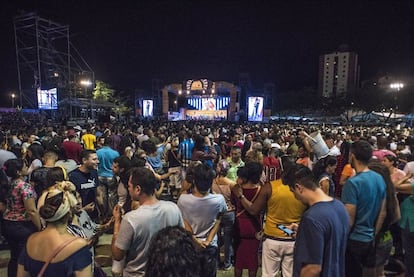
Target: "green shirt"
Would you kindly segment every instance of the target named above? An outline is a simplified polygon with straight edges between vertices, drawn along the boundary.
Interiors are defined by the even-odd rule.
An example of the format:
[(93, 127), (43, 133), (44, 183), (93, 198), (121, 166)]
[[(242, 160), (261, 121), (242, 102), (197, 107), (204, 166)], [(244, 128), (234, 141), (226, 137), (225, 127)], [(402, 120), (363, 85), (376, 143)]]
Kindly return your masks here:
[(237, 178), (237, 172), (239, 168), (244, 166), (245, 164), (242, 160), (237, 164), (232, 162), (231, 158), (229, 158), (228, 161), (230, 165), (230, 169), (229, 169), (227, 174), (226, 177), (235, 182), (236, 182)]
[[(401, 218), (399, 224), (399, 225), (402, 229), (406, 229), (407, 227), (407, 222), (409, 225), (409, 230), (410, 232), (414, 232), (414, 196), (412, 195), (408, 197), (401, 203), (400, 207), (401, 213)], [(414, 182), (411, 184), (412, 188), (412, 192), (414, 192)]]

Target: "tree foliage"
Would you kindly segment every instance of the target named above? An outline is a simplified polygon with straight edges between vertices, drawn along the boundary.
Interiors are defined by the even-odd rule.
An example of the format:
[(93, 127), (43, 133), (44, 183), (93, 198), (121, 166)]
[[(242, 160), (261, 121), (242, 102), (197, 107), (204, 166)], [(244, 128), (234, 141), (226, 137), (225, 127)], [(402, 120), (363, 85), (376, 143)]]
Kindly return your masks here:
[(123, 92), (118, 93), (113, 89), (112, 89), (110, 85), (102, 81), (98, 80), (97, 79), (93, 93), (93, 97), (95, 101), (102, 102), (108, 102), (114, 104), (114, 107), (111, 108), (111, 112), (118, 116), (130, 113), (132, 110), (127, 104), (127, 99), (121, 96)]
[(98, 80), (96, 80), (95, 87), (93, 93), (93, 97), (95, 100), (99, 100), (109, 102), (114, 102), (115, 99), (114, 98), (115, 90), (110, 87), (110, 85), (102, 81)]

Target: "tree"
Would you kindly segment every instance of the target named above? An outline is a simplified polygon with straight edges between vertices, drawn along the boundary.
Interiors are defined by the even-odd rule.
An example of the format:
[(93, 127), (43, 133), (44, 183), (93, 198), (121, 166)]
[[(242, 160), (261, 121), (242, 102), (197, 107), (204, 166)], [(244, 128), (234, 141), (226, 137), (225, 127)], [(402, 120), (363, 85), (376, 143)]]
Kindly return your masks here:
[(93, 92), (93, 96), (94, 100), (97, 100), (109, 102), (114, 102), (114, 96), (115, 90), (110, 87), (110, 85), (102, 81), (98, 80), (96, 80), (95, 87)]

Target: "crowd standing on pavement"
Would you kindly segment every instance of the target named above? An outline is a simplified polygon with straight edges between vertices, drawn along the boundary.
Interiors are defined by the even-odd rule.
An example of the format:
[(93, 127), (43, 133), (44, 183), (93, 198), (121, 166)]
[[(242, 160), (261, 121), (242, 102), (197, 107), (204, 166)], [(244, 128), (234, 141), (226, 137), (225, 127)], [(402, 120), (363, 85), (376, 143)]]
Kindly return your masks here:
[[(21, 126), (8, 124), (1, 125), (0, 144), (2, 235), (10, 249), (11, 257), (8, 267), (8, 276), (36, 274), (53, 250), (73, 236), (80, 237), (56, 255), (50, 266), (60, 272), (68, 270), (76, 276), (91, 276), (100, 270), (92, 261), (94, 244), (104, 229), (112, 233), (113, 276), (215, 276), (217, 270), (234, 270), (235, 276), (242, 276), (243, 269), (255, 277), (261, 265), (262, 276), (384, 276), (386, 270), (393, 270), (406, 276), (414, 276), (414, 179), (414, 134), (412, 129), (398, 126), (305, 125), (294, 123), (245, 123), (202, 121), (171, 122), (160, 120), (142, 121), (131, 124), (108, 123), (68, 126), (46, 122), (30, 125), (25, 120)], [(41, 253), (34, 250), (40, 238), (53, 232), (53, 239)], [(315, 147), (315, 133), (323, 138)], [(320, 145), (329, 150), (320, 156)], [(80, 256), (88, 258), (82, 263), (77, 261)], [(178, 254), (181, 250), (194, 260)]]

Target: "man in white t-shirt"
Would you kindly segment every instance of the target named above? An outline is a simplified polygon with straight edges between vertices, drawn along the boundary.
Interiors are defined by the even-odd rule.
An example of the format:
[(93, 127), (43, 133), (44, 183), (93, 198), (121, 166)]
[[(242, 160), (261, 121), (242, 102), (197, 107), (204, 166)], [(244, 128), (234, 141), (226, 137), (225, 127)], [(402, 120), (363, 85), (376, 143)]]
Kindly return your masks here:
[(119, 205), (114, 208), (113, 213), (115, 221), (112, 242), (112, 256), (116, 261), (120, 261), (126, 256), (125, 264), (122, 277), (141, 276), (145, 276), (145, 268), (148, 257), (148, 252), (150, 241), (155, 234), (162, 229), (168, 226), (184, 226), (182, 217), (180, 211), (175, 203), (167, 201), (160, 201), (154, 195), (157, 183), (156, 179), (152, 171), (146, 168), (142, 167), (133, 169), (130, 174), (128, 185), (128, 191), (132, 200), (139, 201), (140, 205), (139, 209), (131, 211), (124, 215), (121, 222), (121, 209)]

